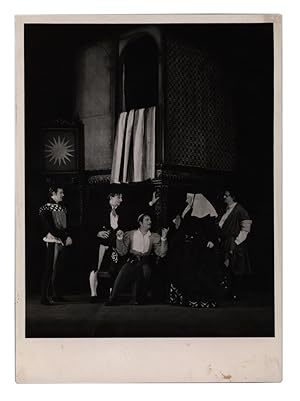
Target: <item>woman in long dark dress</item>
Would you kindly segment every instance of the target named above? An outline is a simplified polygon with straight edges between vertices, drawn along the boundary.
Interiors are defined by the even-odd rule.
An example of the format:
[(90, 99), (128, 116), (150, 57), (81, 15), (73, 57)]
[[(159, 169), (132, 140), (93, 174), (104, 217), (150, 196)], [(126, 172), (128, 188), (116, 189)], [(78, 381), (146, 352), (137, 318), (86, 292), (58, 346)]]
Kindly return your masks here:
[(217, 269), (217, 257), (216, 253), (217, 241), (216, 211), (209, 201), (201, 194), (192, 194), (188, 193), (186, 201), (187, 205), (181, 215), (177, 215), (173, 222), (175, 226), (173, 233), (170, 239), (169, 264), (170, 272), (170, 287), (169, 300), (171, 304), (188, 306), (193, 307), (215, 307), (217, 304), (217, 284), (218, 280)]

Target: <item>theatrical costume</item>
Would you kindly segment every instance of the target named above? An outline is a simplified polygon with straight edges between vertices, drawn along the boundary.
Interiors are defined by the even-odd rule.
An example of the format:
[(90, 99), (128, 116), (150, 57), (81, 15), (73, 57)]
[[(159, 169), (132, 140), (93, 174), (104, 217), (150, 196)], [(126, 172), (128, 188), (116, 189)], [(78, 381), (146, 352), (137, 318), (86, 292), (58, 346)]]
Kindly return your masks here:
[(122, 256), (127, 255), (127, 260), (121, 269), (116, 279), (111, 296), (110, 303), (112, 304), (117, 301), (119, 295), (128, 285), (133, 284), (133, 297), (131, 301), (133, 303), (144, 303), (147, 291), (147, 284), (151, 275), (151, 267), (154, 262), (155, 264), (155, 255), (162, 258), (166, 256), (168, 247), (167, 239), (160, 236), (159, 234), (148, 231), (145, 235), (138, 228), (125, 233), (122, 239), (117, 238), (116, 243), (118, 254)]
[[(89, 282), (90, 280), (91, 294), (91, 301), (96, 301), (98, 283), (98, 279), (104, 278), (105, 280), (106, 287), (102, 289), (104, 291), (103, 298), (107, 298), (110, 286), (111, 288), (114, 280), (118, 272), (119, 266), (119, 258), (116, 249), (116, 232), (120, 229), (124, 229), (125, 226), (123, 209), (122, 206), (115, 208), (109, 205), (107, 205), (102, 212), (100, 217), (96, 224), (94, 222), (94, 227), (90, 236), (92, 259), (92, 265), (93, 269), (90, 273)], [(100, 238), (96, 236), (99, 231), (108, 231), (109, 233), (108, 238)]]
[(247, 236), (251, 229), (252, 222), (247, 211), (238, 203), (235, 202), (229, 206), (228, 206), (226, 211), (219, 221), (219, 226), (220, 246), (222, 258), (222, 261), (229, 260), (229, 266), (226, 270), (230, 273), (226, 276), (231, 282), (234, 277), (244, 276), (250, 273), (251, 269), (247, 246)]
[[(130, 220), (130, 216), (134, 213), (129, 213), (129, 210), (122, 205), (115, 208), (110, 205), (107, 205), (100, 217), (97, 224), (93, 229), (91, 241), (92, 245), (93, 261), (92, 259), (93, 269), (90, 273), (91, 302), (96, 302), (97, 293), (98, 279), (105, 278), (105, 284), (100, 295), (103, 299), (107, 298), (120, 269), (124, 263), (124, 258), (116, 251), (116, 234), (118, 230), (127, 231), (133, 224)], [(96, 236), (99, 231), (109, 231), (109, 237), (104, 239)], [(152, 202), (149, 202), (144, 208), (143, 210), (150, 213), (152, 210)]]
[(170, 276), (170, 284), (169, 303), (176, 305), (181, 305), (193, 307), (215, 307), (218, 294), (218, 267), (216, 250), (217, 246), (217, 231), (216, 220), (217, 214), (214, 208), (208, 200), (201, 194), (186, 194), (191, 200), (190, 204), (185, 208), (180, 217), (181, 223), (176, 229), (169, 233), (170, 250), (169, 251), (168, 261)]
[(41, 220), (43, 233), (43, 240), (46, 246), (46, 264), (42, 279), (41, 302), (47, 304), (52, 297), (57, 297), (54, 284), (55, 284), (55, 279), (58, 267), (62, 265), (66, 239), (70, 236), (67, 229), (67, 208), (61, 203), (57, 203), (51, 199), (39, 209), (39, 215)]

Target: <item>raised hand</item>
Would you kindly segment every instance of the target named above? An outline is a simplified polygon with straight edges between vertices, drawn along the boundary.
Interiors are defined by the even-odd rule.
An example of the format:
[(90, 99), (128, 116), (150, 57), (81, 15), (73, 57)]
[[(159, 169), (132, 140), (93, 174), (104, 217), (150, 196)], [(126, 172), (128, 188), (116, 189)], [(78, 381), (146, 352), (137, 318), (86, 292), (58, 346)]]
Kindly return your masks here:
[(104, 231), (99, 231), (97, 235), (98, 238), (107, 239), (109, 236), (109, 231), (106, 231), (102, 230)]
[(178, 229), (181, 223), (181, 219), (180, 215), (176, 215), (175, 219), (173, 221), (175, 225), (175, 228)]
[(162, 236), (160, 236), (164, 239), (166, 239), (169, 229), (170, 228), (163, 228), (162, 231)]
[(118, 240), (122, 240), (124, 236), (124, 232), (122, 230), (118, 230), (116, 234)]
[(71, 246), (72, 245), (72, 241), (71, 237), (67, 237), (67, 238), (65, 242), (66, 247), (67, 246)]
[(159, 198), (159, 195), (158, 197), (155, 191), (154, 191), (152, 195), (152, 199), (151, 202), (153, 206), (158, 200)]

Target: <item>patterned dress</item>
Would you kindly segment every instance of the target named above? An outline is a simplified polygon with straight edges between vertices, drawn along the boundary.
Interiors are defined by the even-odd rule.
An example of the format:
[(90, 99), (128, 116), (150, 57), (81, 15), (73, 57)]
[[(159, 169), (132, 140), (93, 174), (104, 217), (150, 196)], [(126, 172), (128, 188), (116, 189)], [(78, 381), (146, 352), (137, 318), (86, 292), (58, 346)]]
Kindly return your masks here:
[[(217, 271), (218, 267), (216, 253), (217, 234), (216, 229), (215, 219), (209, 216), (201, 218), (194, 217), (189, 213), (186, 214), (180, 227), (170, 238), (169, 271), (170, 269), (170, 287), (169, 300), (171, 304), (195, 307), (212, 307), (216, 306), (217, 290)], [(215, 245), (212, 249), (206, 246), (209, 240)]]

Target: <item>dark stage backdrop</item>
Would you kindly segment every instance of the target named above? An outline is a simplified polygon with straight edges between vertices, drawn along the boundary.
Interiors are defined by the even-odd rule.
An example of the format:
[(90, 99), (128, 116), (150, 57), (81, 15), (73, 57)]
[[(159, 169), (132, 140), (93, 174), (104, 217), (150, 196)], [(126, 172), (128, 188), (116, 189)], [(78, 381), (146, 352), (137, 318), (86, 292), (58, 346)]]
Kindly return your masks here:
[[(197, 166), (221, 173), (218, 186), (206, 179), (206, 189), (212, 202), (219, 206), (218, 193), (227, 182), (227, 172), (231, 170), (241, 202), (253, 217), (253, 230), (248, 240), (256, 279), (255, 285), (273, 290), (273, 33), (271, 24), (174, 25), (161, 26), (167, 45), (165, 72), (168, 97), (166, 111), (169, 117), (166, 134), (166, 161), (171, 164)], [(105, 192), (90, 186), (87, 179), (99, 168), (109, 169), (114, 132), (116, 94), (114, 90), (117, 77), (117, 46), (120, 35), (126, 31), (138, 27), (126, 25), (52, 25), (26, 24), (25, 29), (25, 140), (26, 162), (26, 280), (28, 293), (38, 292), (44, 257), (39, 228), (38, 208), (46, 200), (47, 186), (41, 171), (40, 156), (41, 126), (58, 119), (73, 121), (77, 119), (79, 111), (85, 115), (83, 187), (70, 176), (67, 180), (65, 200), (69, 207), (74, 235), (74, 245), (66, 275), (67, 290), (73, 292), (88, 291), (85, 241), (84, 237), (91, 197), (99, 196), (100, 202)], [(175, 202), (179, 202), (185, 191), (176, 188), (169, 190)], [(81, 195), (84, 204), (82, 214), (82, 226), (78, 222), (78, 200)], [(191, 143), (192, 131), (199, 131), (199, 143)], [(100, 82), (109, 78), (109, 88)], [(206, 97), (197, 97), (197, 92), (206, 93)], [(200, 138), (205, 139), (205, 153)], [(181, 126), (181, 120), (190, 122)], [(94, 110), (102, 110), (95, 116)], [(203, 192), (203, 186), (195, 189)], [(80, 87), (84, 76), (85, 84)], [(192, 57), (186, 56), (192, 52)]]

